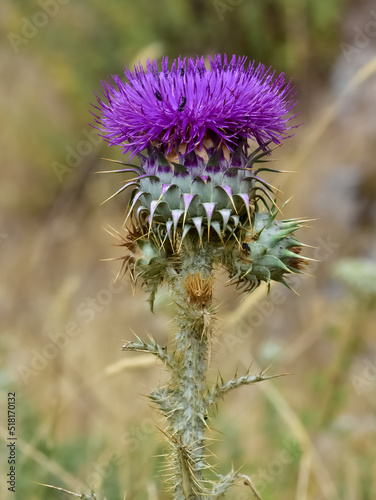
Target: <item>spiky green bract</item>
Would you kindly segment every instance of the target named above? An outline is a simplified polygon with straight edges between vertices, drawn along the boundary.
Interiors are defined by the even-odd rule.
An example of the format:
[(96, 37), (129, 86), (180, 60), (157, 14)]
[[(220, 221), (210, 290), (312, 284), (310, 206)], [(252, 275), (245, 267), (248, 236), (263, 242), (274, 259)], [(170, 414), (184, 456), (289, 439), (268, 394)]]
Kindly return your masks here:
[[(263, 280), (269, 285), (273, 281), (281, 282), (289, 288), (287, 277), (292, 274), (300, 273), (306, 261), (312, 260), (300, 254), (304, 244), (297, 240), (294, 233), (305, 224), (306, 220), (290, 219), (280, 221), (276, 219), (276, 213), (266, 214), (255, 213), (251, 218), (251, 223), (240, 227), (234, 234), (235, 238), (228, 237), (226, 242), (216, 234), (209, 239), (199, 238), (195, 230), (186, 232), (183, 230), (177, 231), (173, 242), (168, 238), (165, 227), (158, 227), (149, 234), (140, 232), (141, 236), (132, 242), (132, 260), (127, 254), (124, 258), (134, 280), (139, 280), (149, 293), (149, 300), (152, 310), (156, 293), (160, 285), (165, 282), (168, 275), (178, 274), (182, 273), (183, 246), (198, 237), (200, 249), (209, 244), (216, 256), (218, 265), (227, 269), (230, 277), (230, 284), (234, 284), (244, 292), (253, 292)], [(134, 250), (138, 245), (138, 251)]]
[(182, 231), (182, 239), (192, 229), (202, 238), (204, 234), (216, 234), (221, 238), (227, 233), (231, 234), (243, 225), (251, 222), (252, 215), (264, 205), (268, 207), (273, 204), (273, 188), (259, 176), (260, 171), (273, 170), (266, 167), (255, 168), (255, 164), (268, 154), (260, 148), (252, 152), (245, 141), (240, 141), (235, 151), (230, 153), (224, 146), (216, 145), (209, 139), (201, 151), (193, 151), (188, 154), (171, 153), (165, 157), (162, 149), (149, 145), (146, 157), (140, 154), (141, 166), (129, 166), (114, 172), (132, 172), (136, 175), (120, 189), (117, 194), (129, 187), (133, 187), (129, 211), (140, 225), (147, 224), (149, 232), (164, 227), (168, 238), (173, 241), (178, 231)]
[(226, 255), (228, 268), (232, 282), (245, 291), (251, 292), (263, 281), (269, 285), (271, 281), (277, 281), (289, 286), (286, 280), (286, 276), (300, 272), (305, 262), (310, 259), (300, 254), (303, 244), (296, 239), (294, 233), (307, 221), (294, 219), (278, 221), (274, 219), (276, 214), (255, 214), (252, 226), (244, 231), (241, 247), (234, 247), (232, 255)]
[(152, 312), (153, 310), (155, 296), (159, 286), (163, 282), (166, 272), (166, 267), (172, 264), (171, 259), (168, 259), (169, 254), (155, 242), (151, 240), (139, 239), (137, 243), (140, 249), (141, 257), (132, 264), (132, 272), (135, 280), (141, 279), (143, 284), (149, 294), (149, 302)]

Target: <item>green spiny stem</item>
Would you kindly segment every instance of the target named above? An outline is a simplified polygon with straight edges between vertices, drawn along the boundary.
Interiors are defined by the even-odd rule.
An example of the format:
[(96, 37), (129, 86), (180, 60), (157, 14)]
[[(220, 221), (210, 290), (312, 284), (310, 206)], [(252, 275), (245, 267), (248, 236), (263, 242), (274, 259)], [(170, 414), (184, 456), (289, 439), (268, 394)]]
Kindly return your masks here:
[(159, 387), (154, 389), (149, 396), (152, 402), (158, 405), (161, 411), (166, 418), (169, 418), (169, 415), (174, 411), (170, 404), (169, 397), (169, 391), (168, 387)]
[(252, 375), (249, 373), (239, 378), (235, 377), (226, 383), (222, 381), (221, 383), (211, 388), (206, 399), (206, 404), (210, 406), (214, 405), (221, 399), (230, 391), (239, 387), (243, 385), (248, 385), (259, 382), (276, 378), (283, 376), (288, 375), (287, 373), (278, 374), (269, 376), (265, 376), (263, 371), (262, 373), (256, 375)]
[[(71, 496), (73, 496), (82, 500), (97, 500), (97, 495), (96, 497), (95, 493), (87, 494), (83, 493), (79, 494), (74, 492), (72, 492), (63, 488), (45, 484), (39, 483), (35, 483), (42, 486), (59, 491), (60, 491), (67, 494)], [(106, 498), (103, 499), (106, 500)]]
[(203, 499), (202, 473), (207, 467), (204, 457), (204, 441), (205, 421), (207, 410), (205, 401), (207, 364), (208, 340), (212, 326), (213, 311), (210, 303), (202, 304), (195, 304), (188, 295), (184, 284), (186, 280), (198, 273), (204, 278), (211, 278), (213, 271), (213, 264), (215, 259), (211, 246), (204, 243), (200, 245), (198, 240), (188, 240), (182, 249), (182, 262), (180, 274), (175, 275), (172, 284), (179, 308), (179, 312), (176, 319), (180, 330), (176, 338), (175, 363), (169, 388), (172, 411), (169, 417), (169, 430), (174, 450), (174, 461), (179, 471), (175, 476), (175, 500), (192, 500)]
[(165, 347), (161, 347), (151, 336), (150, 338), (150, 343), (147, 343), (141, 339), (136, 335), (137, 340), (136, 342), (132, 341), (128, 341), (124, 344), (122, 348), (123, 350), (141, 352), (149, 353), (155, 355), (159, 359), (167, 366), (171, 368), (172, 364), (172, 359), (167, 353)]
[(166, 434), (171, 449), (169, 466), (176, 500), (216, 500), (222, 497), (231, 486), (240, 481), (252, 489), (256, 497), (260, 497), (250, 479), (233, 470), (226, 476), (217, 476), (216, 482), (204, 477), (204, 471), (210, 467), (206, 461), (206, 452), (204, 432), (207, 427), (206, 418), (215, 405), (230, 391), (244, 385), (252, 384), (284, 375), (265, 376), (265, 370), (252, 376), (249, 371), (244, 375), (225, 382), (221, 380), (209, 388), (207, 382), (207, 361), (208, 347), (213, 329), (214, 309), (212, 302), (212, 289), (214, 278), (214, 267), (225, 266), (237, 284), (246, 286), (249, 291), (255, 289), (262, 280), (269, 282), (271, 279), (284, 282), (284, 275), (288, 272), (299, 272), (301, 260), (298, 241), (292, 238), (290, 226), (281, 239), (278, 235), (293, 221), (276, 221), (269, 214), (259, 214), (251, 230), (246, 228), (234, 242), (213, 237), (206, 241), (206, 233), (197, 228), (197, 232), (188, 229), (169, 246), (163, 238), (157, 246), (149, 240), (139, 244), (142, 257), (135, 262), (135, 268), (150, 294), (150, 303), (153, 303), (155, 293), (162, 281), (168, 283), (172, 289), (174, 298), (179, 309), (175, 318), (180, 332), (176, 335), (174, 349), (168, 351), (151, 337), (145, 341), (136, 336), (136, 340), (126, 342), (122, 349), (153, 354), (167, 367), (172, 377), (166, 386), (154, 389), (150, 395), (151, 401), (158, 406), (168, 423)]
[(238, 475), (233, 469), (231, 472), (225, 476), (219, 476), (218, 481), (214, 484), (209, 496), (205, 498), (216, 499), (222, 496), (233, 486)]

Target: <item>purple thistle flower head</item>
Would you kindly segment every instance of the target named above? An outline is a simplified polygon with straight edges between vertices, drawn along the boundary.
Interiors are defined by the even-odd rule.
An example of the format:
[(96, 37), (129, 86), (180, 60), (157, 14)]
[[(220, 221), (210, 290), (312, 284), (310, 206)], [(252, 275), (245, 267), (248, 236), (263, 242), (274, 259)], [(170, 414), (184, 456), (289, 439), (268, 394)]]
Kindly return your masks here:
[(132, 157), (152, 144), (160, 148), (166, 154), (174, 150), (188, 153), (196, 149), (201, 149), (208, 137), (216, 143), (221, 143), (231, 150), (246, 139), (254, 139), (265, 152), (270, 142), (279, 143), (288, 136), (288, 131), (292, 128), (288, 123), (293, 117), (287, 115), (295, 104), (292, 83), (285, 81), (284, 74), (277, 75), (262, 65), (255, 66), (253, 61), (246, 68), (246, 58), (233, 56), (229, 62), (226, 56), (217, 55), (210, 59), (210, 69), (206, 68), (203, 57), (175, 60), (169, 70), (167, 57), (163, 58), (160, 71), (156, 60), (147, 62), (146, 72), (141, 64), (132, 71), (125, 68), (126, 84), (117, 76), (113, 76), (113, 81), (103, 82), (103, 94), (107, 100), (99, 99), (97, 109), (101, 116), (94, 115), (102, 137), (111, 145), (122, 145), (124, 153), (131, 153)]

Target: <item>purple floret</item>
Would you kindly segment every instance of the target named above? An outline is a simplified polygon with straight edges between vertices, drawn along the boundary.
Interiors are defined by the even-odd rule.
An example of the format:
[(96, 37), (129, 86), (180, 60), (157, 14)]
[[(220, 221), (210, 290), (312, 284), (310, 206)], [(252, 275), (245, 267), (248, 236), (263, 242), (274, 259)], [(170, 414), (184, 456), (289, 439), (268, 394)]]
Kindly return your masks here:
[(246, 69), (246, 58), (233, 56), (229, 62), (226, 56), (216, 55), (214, 59), (209, 57), (210, 69), (206, 68), (203, 57), (175, 60), (169, 70), (167, 57), (163, 58), (160, 71), (156, 61), (147, 61), (146, 72), (141, 64), (132, 71), (126, 68), (125, 73), (128, 82), (123, 83), (118, 76), (112, 76), (113, 81), (102, 82), (104, 88), (102, 92), (106, 100), (98, 98), (100, 116), (95, 115), (95, 120), (103, 138), (111, 145), (122, 145), (124, 153), (129, 153), (133, 156), (139, 153), (151, 143), (162, 146), (167, 153), (185, 143), (187, 153), (197, 148), (201, 149), (205, 138), (208, 134), (216, 137), (232, 151), (241, 138), (254, 139), (265, 151), (271, 141), (278, 145), (287, 135), (287, 131), (292, 128), (287, 124), (292, 117), (287, 115), (294, 105), (292, 82), (286, 82), (283, 74), (277, 75), (260, 64), (256, 68), (253, 61)]

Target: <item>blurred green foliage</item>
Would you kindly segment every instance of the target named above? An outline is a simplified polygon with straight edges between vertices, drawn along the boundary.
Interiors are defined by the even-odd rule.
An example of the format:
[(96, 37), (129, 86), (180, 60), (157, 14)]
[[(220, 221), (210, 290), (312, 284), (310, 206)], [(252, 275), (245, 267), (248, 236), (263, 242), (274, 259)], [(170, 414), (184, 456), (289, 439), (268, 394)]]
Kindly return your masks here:
[(355, 297), (359, 297), (364, 306), (370, 305), (371, 306), (375, 304), (376, 294), (376, 263), (370, 259), (343, 259), (337, 262), (333, 270), (333, 275), (347, 285), (349, 291), (353, 293)]

